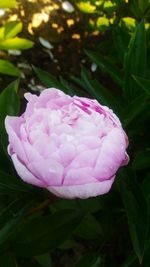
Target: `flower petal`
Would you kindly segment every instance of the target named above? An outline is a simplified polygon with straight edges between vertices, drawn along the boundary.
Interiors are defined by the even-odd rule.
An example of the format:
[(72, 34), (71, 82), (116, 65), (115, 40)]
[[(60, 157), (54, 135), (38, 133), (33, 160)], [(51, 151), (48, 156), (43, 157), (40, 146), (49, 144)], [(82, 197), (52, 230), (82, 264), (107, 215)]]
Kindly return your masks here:
[(23, 165), (18, 158), (16, 154), (13, 154), (11, 157), (14, 164), (16, 170), (18, 174), (22, 179), (24, 181), (33, 185), (35, 185), (41, 187), (45, 187), (46, 185), (43, 181), (38, 179)]
[(85, 199), (90, 197), (94, 197), (105, 194), (105, 193), (109, 192), (113, 182), (114, 182), (115, 176), (113, 176), (110, 180), (102, 181), (104, 182), (99, 182), (89, 183), (81, 185), (77, 185), (65, 186), (66, 185), (60, 186), (51, 186), (47, 188), (48, 190), (58, 196), (58, 197), (71, 199), (78, 198)]

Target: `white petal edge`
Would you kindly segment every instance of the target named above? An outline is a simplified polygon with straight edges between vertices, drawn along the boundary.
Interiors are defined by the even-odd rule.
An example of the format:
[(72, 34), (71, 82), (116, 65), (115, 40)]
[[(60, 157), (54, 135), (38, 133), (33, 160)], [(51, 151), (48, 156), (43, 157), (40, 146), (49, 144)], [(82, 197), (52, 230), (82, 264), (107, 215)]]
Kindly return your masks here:
[(15, 155), (14, 153), (11, 157), (16, 170), (18, 175), (20, 176), (23, 181), (28, 183), (34, 185), (41, 187), (46, 187), (45, 183), (37, 178), (22, 164), (17, 157), (16, 153)]
[(97, 196), (102, 195), (109, 192), (109, 190), (110, 190), (115, 178), (115, 176), (114, 175), (111, 179), (103, 181), (103, 182), (90, 183), (82, 185), (63, 186), (51, 186), (47, 187), (48, 190), (57, 196), (62, 198), (71, 199), (77, 198), (84, 199)]

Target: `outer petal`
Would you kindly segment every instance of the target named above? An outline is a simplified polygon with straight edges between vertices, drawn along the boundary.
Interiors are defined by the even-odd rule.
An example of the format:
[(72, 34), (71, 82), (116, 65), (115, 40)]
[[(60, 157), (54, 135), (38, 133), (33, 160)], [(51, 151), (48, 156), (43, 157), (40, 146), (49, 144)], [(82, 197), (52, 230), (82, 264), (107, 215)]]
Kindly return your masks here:
[(46, 187), (45, 183), (37, 178), (22, 164), (17, 157), (16, 153), (15, 155), (14, 153), (11, 157), (14, 164), (16, 170), (18, 174), (22, 179), (24, 181), (31, 184), (41, 187)]
[(93, 174), (97, 179), (102, 181), (103, 180), (108, 179), (113, 176), (121, 165), (125, 158), (126, 141), (125, 140), (123, 131), (117, 128), (114, 128), (110, 133), (108, 136), (106, 136), (104, 140), (101, 148), (100, 153), (97, 159), (96, 165), (94, 169)]
[(45, 183), (47, 185), (61, 185), (63, 176), (63, 172), (64, 170), (63, 166), (56, 161), (52, 159), (52, 157), (47, 158), (49, 159), (44, 159), (33, 146), (26, 142), (23, 143), (28, 159), (29, 163), (27, 164), (27, 168), (39, 179)]
[(44, 182), (47, 186), (50, 185), (57, 185), (61, 186), (63, 178), (63, 174), (64, 170), (63, 166), (56, 161), (52, 159), (44, 160), (43, 159), (39, 162), (31, 162), (28, 166), (28, 168), (33, 172), (31, 173), (35, 173), (40, 180)]
[(22, 118), (14, 117), (7, 116), (5, 120), (5, 125), (7, 133), (8, 133), (10, 146), (8, 151), (10, 154), (11, 156), (11, 153), (16, 153), (23, 162), (27, 163), (27, 158), (24, 150), (20, 139), (19, 136), (19, 125), (21, 124)]
[(90, 197), (94, 197), (107, 193), (110, 189), (115, 178), (115, 176), (114, 176), (109, 180), (108, 180), (101, 182), (90, 183), (81, 185), (63, 186), (51, 186), (47, 188), (49, 191), (53, 193), (59, 197), (71, 199), (78, 198), (85, 199)]

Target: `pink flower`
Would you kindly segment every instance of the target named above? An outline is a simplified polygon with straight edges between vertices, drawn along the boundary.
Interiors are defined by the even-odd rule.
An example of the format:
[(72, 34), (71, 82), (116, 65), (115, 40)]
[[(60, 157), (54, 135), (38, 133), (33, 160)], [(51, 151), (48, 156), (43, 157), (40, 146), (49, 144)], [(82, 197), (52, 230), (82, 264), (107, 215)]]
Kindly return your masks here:
[(56, 89), (51, 88), (45, 90), (38, 96), (27, 93), (24, 95), (28, 102), (25, 112), (19, 117), (15, 117), (7, 116), (5, 122), (6, 129), (9, 137), (9, 141), (8, 152), (11, 157), (16, 170), (19, 176), (26, 182), (41, 187), (46, 188), (53, 193), (60, 197), (67, 198), (88, 198), (107, 193), (110, 189), (115, 178), (115, 175), (120, 166), (128, 164), (128, 156), (125, 151), (128, 145), (128, 140), (119, 120), (115, 114), (108, 108), (99, 104), (96, 100), (76, 96), (72, 97)]

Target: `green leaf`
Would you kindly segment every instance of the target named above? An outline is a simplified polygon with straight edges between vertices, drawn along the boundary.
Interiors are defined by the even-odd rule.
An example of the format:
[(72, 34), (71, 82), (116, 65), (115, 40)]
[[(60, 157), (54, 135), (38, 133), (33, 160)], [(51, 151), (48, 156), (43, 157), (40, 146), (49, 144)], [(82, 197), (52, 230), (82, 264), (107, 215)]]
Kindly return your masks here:
[(45, 86), (49, 88), (52, 87), (59, 89), (60, 89), (65, 92), (67, 92), (66, 87), (61, 84), (54, 76), (43, 70), (39, 68), (33, 66), (33, 70), (34, 70), (37, 76)]
[(118, 182), (119, 188), (120, 193), (123, 201), (126, 213), (128, 220), (129, 230), (134, 250), (138, 258), (140, 263), (142, 263), (143, 258), (145, 249), (146, 241), (147, 243), (148, 223), (148, 209), (147, 204), (142, 191), (139, 185), (136, 180), (135, 173), (130, 170), (126, 168), (126, 170), (123, 170), (119, 173), (121, 178)]
[(115, 110), (119, 110), (121, 113), (121, 106), (119, 105), (120, 101), (120, 99), (114, 95), (113, 94), (113, 93), (108, 90), (96, 80), (92, 80), (88, 71), (83, 67), (82, 66), (81, 75), (82, 80), (81, 81), (85, 90), (89, 92), (98, 102), (107, 106), (114, 108)]
[(0, 195), (12, 195), (16, 196), (24, 194), (31, 193), (33, 192), (33, 187), (25, 183), (19, 178), (12, 176), (11, 175), (4, 172), (5, 171), (0, 170)]
[(135, 170), (141, 170), (147, 168), (149, 168), (150, 164), (150, 150), (146, 150), (148, 151), (144, 151), (137, 153), (133, 162), (133, 165), (132, 165)]
[(147, 8), (148, 8), (150, 3), (149, 0), (138, 0), (139, 6), (140, 9), (143, 14)]
[(15, 0), (1, 0), (0, 3), (0, 8), (13, 8), (17, 6), (17, 1)]
[(18, 79), (7, 86), (8, 87), (4, 89), (0, 95), (0, 128), (4, 129), (4, 120), (7, 115), (17, 115), (19, 113), (20, 105), (19, 96), (18, 98), (17, 92), (19, 83)]
[(40, 255), (35, 257), (36, 261), (41, 265), (39, 266), (46, 267), (51, 267), (52, 265), (51, 258), (49, 254), (48, 253), (46, 254)]
[(137, 261), (136, 257), (134, 253), (132, 253), (125, 261), (123, 265), (120, 266), (123, 267), (136, 267), (137, 265)]
[(84, 1), (80, 1), (80, 2), (76, 4), (79, 10), (84, 13), (90, 14), (95, 13), (96, 9), (96, 6), (91, 4), (89, 1), (85, 2)]
[(87, 198), (89, 199), (84, 199), (84, 201), (79, 199), (75, 202), (78, 203), (79, 206), (86, 212), (94, 213), (98, 211), (100, 208), (101, 210), (101, 203), (98, 198)]
[(114, 81), (121, 87), (122, 87), (122, 75), (119, 69), (111, 62), (105, 57), (104, 57), (96, 52), (91, 51), (87, 50), (85, 50), (86, 55), (101, 68), (101, 70), (109, 74)]
[(71, 210), (62, 210), (50, 215), (41, 216), (34, 218), (32, 218), (25, 222), (16, 237), (14, 241), (14, 247), (15, 251), (18, 255), (25, 256), (35, 256), (44, 253), (61, 245), (65, 241), (66, 241), (79, 224), (83, 216), (79, 211)]
[(9, 21), (11, 22), (7, 22), (4, 26), (4, 38), (7, 39), (15, 37), (16, 35), (22, 31), (22, 22), (14, 21)]
[(16, 37), (12, 38), (3, 40), (0, 40), (0, 49), (5, 50), (21, 49), (22, 50), (32, 48), (34, 43), (31, 41), (27, 39)]
[(96, 22), (96, 27), (97, 25), (98, 30), (102, 31), (106, 31), (104, 30), (108, 29), (109, 25), (109, 19), (103, 16), (104, 17), (99, 17)]
[(17, 267), (17, 264), (14, 256), (9, 253), (2, 255), (0, 255), (0, 262), (2, 267)]
[(31, 198), (30, 200), (25, 197), (23, 198), (17, 199), (15, 200), (6, 207), (0, 214), (0, 249), (3, 249), (3, 244), (4, 244), (10, 240), (10, 239), (16, 231), (20, 225), (21, 224), (23, 223), (23, 218), (27, 210), (34, 201)]
[(14, 76), (20, 77), (21, 75), (21, 71), (17, 68), (11, 63), (9, 61), (0, 59), (0, 73), (9, 75)]
[(130, 37), (128, 32), (125, 28), (124, 25), (120, 24), (122, 25), (120, 26), (113, 27), (113, 40), (115, 47), (115, 53), (118, 54), (119, 57), (121, 62), (123, 62), (125, 53), (126, 53)]
[(101, 227), (99, 223), (95, 218), (93, 215), (89, 214), (87, 214), (82, 221), (76, 231), (76, 234), (82, 238), (86, 239), (87, 240), (101, 239), (100, 238), (102, 234), (102, 230)]
[(101, 260), (100, 256), (96, 253), (90, 253), (85, 255), (72, 267), (100, 267), (101, 265)]
[(135, 32), (131, 38), (129, 45), (128, 50), (125, 57), (124, 67), (125, 71), (124, 90), (126, 95), (129, 100), (131, 100), (140, 94), (141, 94), (141, 87), (137, 86), (137, 84), (133, 78), (132, 79), (132, 75), (139, 76), (144, 76), (145, 72), (146, 64), (146, 40), (144, 22), (143, 20), (142, 22), (138, 24)]
[(134, 99), (128, 104), (127, 104), (125, 109), (124, 110), (125, 125), (127, 126), (127, 125), (131, 124), (132, 121), (138, 116), (144, 112), (147, 108), (148, 107), (147, 102), (147, 95), (145, 94), (141, 94), (143, 95), (138, 96)]
[(150, 80), (140, 77), (133, 75), (133, 78), (142, 89), (150, 96)]

